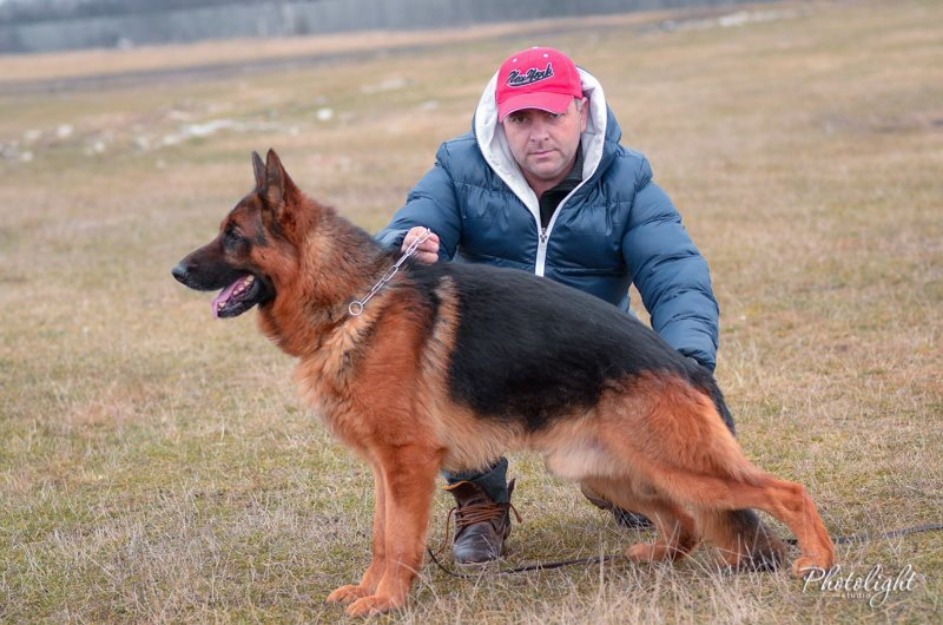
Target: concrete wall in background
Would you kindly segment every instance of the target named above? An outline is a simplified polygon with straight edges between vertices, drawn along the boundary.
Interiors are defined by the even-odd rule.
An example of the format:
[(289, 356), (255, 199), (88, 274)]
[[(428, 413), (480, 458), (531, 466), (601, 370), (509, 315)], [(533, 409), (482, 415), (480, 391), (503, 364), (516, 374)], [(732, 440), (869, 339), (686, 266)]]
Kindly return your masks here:
[(670, 8), (720, 6), (737, 4), (744, 0), (343, 0), (321, 0), (312, 2), (277, 2), (175, 10), (139, 16), (102, 17), (40, 22), (16, 25), (0, 24), (0, 51), (17, 53), (87, 48), (180, 43), (211, 39), (289, 36), (369, 30), (411, 30), (578, 15), (582, 16)]

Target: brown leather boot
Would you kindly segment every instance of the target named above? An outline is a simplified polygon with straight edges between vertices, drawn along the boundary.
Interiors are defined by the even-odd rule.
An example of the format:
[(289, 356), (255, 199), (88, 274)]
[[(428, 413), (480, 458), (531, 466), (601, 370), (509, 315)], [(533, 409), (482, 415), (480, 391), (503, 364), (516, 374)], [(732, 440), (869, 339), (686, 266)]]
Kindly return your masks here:
[(468, 481), (463, 481), (444, 487), (455, 497), (456, 505), (449, 514), (454, 514), (456, 525), (452, 549), (454, 561), (458, 564), (480, 564), (499, 559), (504, 553), (506, 539), (511, 530), (510, 512), (513, 508), (510, 503), (510, 497), (514, 487), (513, 479), (508, 485), (508, 503), (496, 503), (477, 485)]
[(581, 484), (580, 486), (582, 494), (594, 505), (601, 509), (611, 511), (618, 525), (627, 528), (645, 528), (652, 527), (652, 522), (646, 517), (640, 514), (622, 509), (607, 500), (597, 492), (585, 485)]

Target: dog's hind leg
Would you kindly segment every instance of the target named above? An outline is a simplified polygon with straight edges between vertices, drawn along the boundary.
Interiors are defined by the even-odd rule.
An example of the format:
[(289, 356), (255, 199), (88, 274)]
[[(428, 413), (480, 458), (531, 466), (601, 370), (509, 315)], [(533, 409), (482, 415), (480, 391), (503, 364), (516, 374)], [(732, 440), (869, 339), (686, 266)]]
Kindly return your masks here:
[[(786, 525), (795, 534), (801, 553), (793, 565), (793, 573), (799, 576), (814, 568), (828, 569), (834, 564), (834, 546), (811, 498), (802, 485), (778, 479), (762, 471), (750, 462), (723, 422), (711, 397), (671, 378), (654, 378), (640, 381), (633, 390), (632, 402), (625, 402), (625, 396), (614, 395), (618, 403), (608, 414), (616, 417), (605, 421), (599, 437), (639, 480), (647, 482), (665, 498), (686, 509), (722, 512), (757, 509), (765, 511)], [(728, 550), (736, 539), (732, 517), (708, 518), (702, 524)]]
[(656, 532), (655, 541), (637, 543), (628, 547), (625, 552), (626, 557), (636, 562), (673, 561), (683, 558), (697, 547), (700, 541), (694, 519), (684, 510), (671, 501), (662, 497), (655, 491), (638, 482), (637, 476), (620, 480), (613, 478), (590, 478), (582, 480), (584, 484), (607, 500), (624, 509), (644, 515), (652, 521)]
[[(430, 510), (440, 463), (441, 455), (435, 451), (417, 445), (405, 447), (392, 447), (378, 451), (378, 463), (382, 476), (385, 517), (383, 521), (384, 538), (380, 542), (384, 550), (385, 567), (373, 593), (355, 600), (346, 609), (347, 615), (364, 616), (386, 612), (404, 605), (410, 587), (422, 566)], [(367, 570), (371, 576), (379, 572), (379, 568), (375, 571)]]
[(705, 538), (717, 547), (725, 564), (736, 571), (774, 571), (785, 561), (788, 547), (764, 525), (754, 510), (717, 510), (697, 509), (695, 516)]
[[(680, 504), (703, 509), (718, 514), (752, 508), (765, 511), (786, 525), (796, 537), (802, 555), (793, 563), (793, 574), (801, 577), (810, 569), (828, 569), (834, 564), (834, 546), (812, 500), (803, 486), (776, 478), (761, 471), (749, 463), (738, 449), (732, 458), (716, 458), (718, 469), (708, 475), (694, 467), (683, 467), (676, 464), (663, 466), (650, 476), (655, 486)], [(736, 536), (731, 518), (715, 517), (711, 520), (709, 512), (704, 525), (725, 548), (729, 549)]]
[(785, 524), (795, 534), (801, 553), (800, 557), (795, 560), (792, 567), (794, 575), (802, 577), (810, 569), (829, 569), (834, 563), (834, 545), (818, 513), (814, 503), (804, 487), (799, 484), (778, 479), (763, 472), (755, 483), (731, 483), (727, 485), (728, 492), (717, 499), (717, 504), (737, 509), (742, 508), (757, 508), (770, 514)]

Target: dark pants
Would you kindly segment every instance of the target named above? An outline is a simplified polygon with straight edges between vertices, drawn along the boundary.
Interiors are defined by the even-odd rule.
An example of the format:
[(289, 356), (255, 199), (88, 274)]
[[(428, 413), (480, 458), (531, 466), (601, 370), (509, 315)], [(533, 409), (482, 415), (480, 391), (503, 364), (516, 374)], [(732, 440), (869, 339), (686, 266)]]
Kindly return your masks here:
[(469, 481), (480, 487), (495, 503), (505, 503), (509, 501), (507, 478), (508, 460), (502, 457), (489, 469), (482, 471), (469, 471), (458, 473), (451, 473), (443, 471), (444, 476), (449, 484), (453, 484), (463, 481)]

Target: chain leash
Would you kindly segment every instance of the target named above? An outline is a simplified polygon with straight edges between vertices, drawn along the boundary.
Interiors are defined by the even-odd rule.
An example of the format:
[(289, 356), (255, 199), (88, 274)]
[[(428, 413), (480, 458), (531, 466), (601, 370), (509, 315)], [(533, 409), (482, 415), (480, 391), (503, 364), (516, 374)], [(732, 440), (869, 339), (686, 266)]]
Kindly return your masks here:
[(421, 244), (429, 238), (432, 233), (429, 228), (425, 228), (425, 232), (412, 242), (407, 248), (399, 259), (387, 271), (362, 299), (352, 301), (347, 308), (350, 315), (356, 317), (362, 314), (367, 303), (372, 298), (389, 283), (398, 272), (407, 259), (413, 255)]

